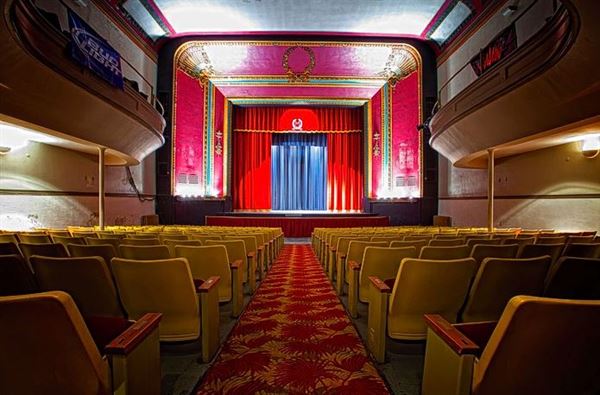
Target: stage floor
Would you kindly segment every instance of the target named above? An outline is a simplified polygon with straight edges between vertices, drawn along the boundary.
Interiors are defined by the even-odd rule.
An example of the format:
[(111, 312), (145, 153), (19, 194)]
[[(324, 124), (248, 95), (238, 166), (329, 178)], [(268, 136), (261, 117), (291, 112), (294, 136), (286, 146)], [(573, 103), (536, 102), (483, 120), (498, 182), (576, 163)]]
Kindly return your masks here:
[(389, 226), (389, 217), (368, 213), (326, 213), (320, 212), (319, 214), (311, 213), (293, 213), (287, 212), (277, 213), (271, 211), (267, 212), (243, 212), (221, 213), (215, 216), (205, 216), (206, 225), (221, 226), (248, 226), (271, 227), (281, 227), (285, 237), (309, 237), (315, 227), (358, 227)]
[(339, 216), (348, 217), (366, 217), (375, 216), (378, 214), (367, 213), (360, 211), (351, 211), (307, 210), (233, 210), (235, 211), (218, 213), (216, 215), (222, 216), (245, 217), (341, 217)]

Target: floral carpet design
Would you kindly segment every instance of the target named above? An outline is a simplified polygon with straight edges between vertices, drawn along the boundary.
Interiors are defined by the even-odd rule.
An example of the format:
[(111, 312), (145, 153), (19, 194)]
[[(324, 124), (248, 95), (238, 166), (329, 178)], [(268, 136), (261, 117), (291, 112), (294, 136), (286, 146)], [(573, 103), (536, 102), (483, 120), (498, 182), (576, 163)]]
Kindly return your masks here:
[(198, 388), (197, 394), (302, 394), (307, 393), (330, 394), (389, 394), (386, 386), (367, 354), (357, 333), (317, 260), (309, 245), (286, 245), (261, 286), (234, 328), (213, 365), (207, 372)]

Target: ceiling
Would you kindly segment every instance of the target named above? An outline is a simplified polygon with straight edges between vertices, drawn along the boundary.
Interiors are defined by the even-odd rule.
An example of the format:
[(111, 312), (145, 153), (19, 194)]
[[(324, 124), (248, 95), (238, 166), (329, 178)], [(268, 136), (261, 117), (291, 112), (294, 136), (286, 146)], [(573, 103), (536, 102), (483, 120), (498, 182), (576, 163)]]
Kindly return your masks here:
[(166, 37), (208, 33), (257, 33), (262, 32), (309, 33), (327, 33), (363, 35), (381, 35), (430, 39), (441, 45), (454, 35), (457, 30), (481, 10), (483, 4), (494, 3), (490, 0), (307, 0), (126, 0), (115, 4), (153, 41)]
[(274, 97), (283, 98), (296, 97), (362, 99), (368, 99), (375, 95), (388, 80), (398, 81), (416, 71), (420, 62), (419, 54), (413, 47), (400, 43), (379, 43), (308, 41), (297, 42), (283, 41), (220, 41), (189, 41), (180, 47), (176, 55), (177, 67), (189, 75), (202, 81), (210, 80), (227, 98), (267, 98)]

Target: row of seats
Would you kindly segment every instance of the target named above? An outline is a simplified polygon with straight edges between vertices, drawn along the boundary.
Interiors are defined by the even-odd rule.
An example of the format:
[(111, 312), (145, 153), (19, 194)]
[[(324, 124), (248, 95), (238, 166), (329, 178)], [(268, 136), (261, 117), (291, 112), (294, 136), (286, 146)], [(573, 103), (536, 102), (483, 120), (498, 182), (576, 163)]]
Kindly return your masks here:
[[(561, 235), (561, 241), (556, 238), (549, 239), (553, 244), (545, 244), (546, 237), (516, 237), (516, 232), (482, 238), (477, 234), (424, 234), (410, 233), (398, 234), (397, 229), (362, 229), (321, 230), (321, 236), (313, 238), (313, 245), (338, 292), (342, 294), (348, 283), (348, 309), (351, 316), (358, 316), (358, 302), (369, 303), (367, 345), (377, 360), (384, 362), (386, 337), (402, 340), (423, 340), (427, 334), (423, 314), (437, 313), (450, 322), (497, 321), (511, 297), (522, 294), (558, 297), (600, 298), (600, 259), (592, 259), (600, 254), (600, 244), (594, 242), (595, 235)], [(564, 257), (556, 263), (562, 252), (591, 258)]]
[[(270, 241), (264, 229), (230, 228), (211, 239), (201, 240), (181, 237), (157, 239), (165, 244), (151, 245), (130, 245), (127, 240), (150, 240), (156, 237), (84, 237), (82, 244), (71, 244), (67, 238), (82, 236), (52, 236), (54, 243), (6, 243), (13, 246), (15, 254), (0, 256), (0, 293), (14, 295), (0, 297), (0, 317), (10, 317), (11, 324), (0, 326), (0, 347), (7, 352), (0, 367), (1, 388), (20, 389), (16, 393), (90, 393), (90, 385), (98, 393), (160, 394), (160, 343), (196, 342), (201, 344), (202, 360), (208, 362), (219, 348), (219, 304), (230, 303), (233, 316), (239, 315), (243, 307), (243, 284), (257, 272), (256, 265), (249, 262), (257, 257), (246, 252), (246, 244), (257, 244), (256, 250), (263, 252), (266, 271), (281, 249), (273, 237)], [(49, 358), (66, 353), (67, 368), (80, 367), (91, 371), (73, 380), (68, 373), (52, 372), (40, 366), (44, 374), (27, 381), (23, 376), (33, 356), (42, 354)], [(20, 323), (35, 328), (37, 339), (31, 340), (34, 330), (22, 330)], [(236, 251), (235, 245), (240, 259), (232, 259), (228, 251)], [(22, 344), (18, 349), (3, 343), (16, 342)], [(119, 244), (105, 243), (110, 239), (120, 240)], [(53, 343), (51, 347), (43, 347), (48, 342)], [(269, 240), (259, 247), (261, 240)], [(18, 296), (13, 294), (28, 292)]]

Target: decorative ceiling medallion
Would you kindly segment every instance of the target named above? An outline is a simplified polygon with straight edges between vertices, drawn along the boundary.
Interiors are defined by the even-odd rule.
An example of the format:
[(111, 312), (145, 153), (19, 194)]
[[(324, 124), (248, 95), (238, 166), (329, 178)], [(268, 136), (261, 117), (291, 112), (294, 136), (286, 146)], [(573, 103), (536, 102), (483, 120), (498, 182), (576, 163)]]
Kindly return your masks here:
[(203, 84), (207, 83), (210, 77), (214, 75), (214, 69), (203, 45), (193, 45), (195, 46), (190, 46), (178, 56), (177, 67), (193, 78), (197, 79)]
[[(315, 56), (314, 52), (310, 47), (306, 46), (290, 46), (285, 52), (283, 56), (283, 60), (282, 64), (285, 71), (288, 77), (289, 83), (295, 83), (308, 82), (310, 76), (315, 66)], [(297, 72), (291, 69), (289, 65), (289, 58), (292, 53), (298, 49), (302, 49), (308, 54), (309, 58), (309, 62), (306, 66), (302, 72)]]
[(405, 48), (397, 46), (392, 48), (392, 51), (389, 56), (383, 71), (384, 72), (378, 73), (388, 79), (391, 87), (394, 88), (397, 82), (409, 75), (416, 70), (417, 70), (418, 62), (414, 54)]

